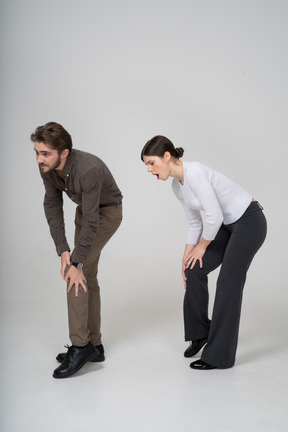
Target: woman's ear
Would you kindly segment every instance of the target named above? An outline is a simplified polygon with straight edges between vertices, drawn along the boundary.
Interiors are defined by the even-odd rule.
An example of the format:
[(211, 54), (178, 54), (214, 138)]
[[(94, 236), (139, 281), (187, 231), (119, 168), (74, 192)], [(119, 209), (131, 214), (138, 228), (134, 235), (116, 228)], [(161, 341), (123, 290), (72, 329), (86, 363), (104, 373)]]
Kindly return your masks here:
[(164, 154), (164, 160), (168, 162), (171, 160), (171, 156), (170, 152), (166, 151)]

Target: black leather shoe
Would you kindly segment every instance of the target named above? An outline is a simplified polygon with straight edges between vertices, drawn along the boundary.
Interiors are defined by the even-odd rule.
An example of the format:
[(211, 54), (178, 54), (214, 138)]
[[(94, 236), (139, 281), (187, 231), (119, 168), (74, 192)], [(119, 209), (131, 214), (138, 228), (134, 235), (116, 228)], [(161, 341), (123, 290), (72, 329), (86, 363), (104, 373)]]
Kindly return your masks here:
[[(95, 346), (95, 347), (99, 354), (92, 360), (90, 361), (95, 362), (101, 362), (105, 360), (104, 348), (102, 344)], [(66, 355), (66, 353), (60, 353), (56, 356), (56, 360), (60, 363), (62, 363)]]
[(91, 342), (90, 342), (84, 347), (79, 348), (72, 345), (69, 347), (64, 359), (60, 366), (54, 370), (53, 377), (56, 378), (65, 378), (75, 373), (83, 367), (85, 363), (92, 360), (96, 357), (98, 352)]
[(202, 339), (191, 341), (189, 346), (184, 353), (184, 356), (187, 357), (192, 357), (198, 353), (201, 349), (207, 342), (208, 338), (204, 338)]
[(216, 367), (208, 364), (203, 361), (200, 359), (191, 363), (190, 366), (192, 369), (201, 370), (207, 370), (216, 369)]

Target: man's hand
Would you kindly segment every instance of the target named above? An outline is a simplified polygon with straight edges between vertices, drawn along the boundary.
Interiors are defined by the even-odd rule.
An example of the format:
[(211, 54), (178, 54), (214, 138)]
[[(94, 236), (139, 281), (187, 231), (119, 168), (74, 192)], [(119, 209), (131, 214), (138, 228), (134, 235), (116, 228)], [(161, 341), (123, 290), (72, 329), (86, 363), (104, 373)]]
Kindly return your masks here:
[(78, 269), (74, 266), (70, 264), (70, 267), (66, 274), (64, 278), (67, 283), (68, 283), (68, 287), (67, 291), (69, 294), (74, 284), (75, 288), (75, 296), (78, 297), (79, 289), (81, 286), (86, 294), (87, 292), (87, 288), (86, 286), (87, 282), (82, 270), (83, 269)]
[(69, 268), (71, 267), (70, 254), (68, 251), (66, 251), (61, 254), (61, 275), (64, 280), (65, 280), (65, 274), (67, 270), (67, 268)]
[(75, 266), (71, 265), (71, 261), (70, 254), (67, 250), (61, 254), (61, 274), (63, 278), (68, 284), (68, 290), (67, 288), (68, 293), (70, 292), (74, 284), (75, 286), (75, 296), (78, 297), (79, 289), (81, 285), (85, 293), (87, 292), (87, 288), (86, 286), (87, 282), (82, 270), (77, 269)]

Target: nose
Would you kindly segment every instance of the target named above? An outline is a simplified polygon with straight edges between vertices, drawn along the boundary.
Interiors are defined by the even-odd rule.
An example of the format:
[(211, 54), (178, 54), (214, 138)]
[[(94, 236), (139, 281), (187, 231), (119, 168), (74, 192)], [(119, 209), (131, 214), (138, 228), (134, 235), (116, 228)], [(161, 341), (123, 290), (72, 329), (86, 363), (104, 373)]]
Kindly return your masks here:
[(38, 164), (41, 164), (43, 161), (43, 156), (39, 155), (36, 155), (36, 160)]
[(148, 172), (152, 172), (153, 168), (150, 166), (148, 166)]

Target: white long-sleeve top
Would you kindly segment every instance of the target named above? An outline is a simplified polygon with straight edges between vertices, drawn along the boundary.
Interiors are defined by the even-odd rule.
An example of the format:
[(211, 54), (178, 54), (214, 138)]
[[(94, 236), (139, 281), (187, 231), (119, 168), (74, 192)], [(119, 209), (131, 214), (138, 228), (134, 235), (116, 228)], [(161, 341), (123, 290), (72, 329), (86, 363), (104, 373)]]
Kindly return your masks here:
[[(215, 237), (222, 223), (229, 224), (236, 222), (242, 215), (252, 201), (252, 196), (244, 189), (239, 185), (224, 175), (203, 164), (196, 162), (183, 162), (183, 166), (184, 184), (182, 185), (178, 179), (174, 178), (172, 184), (172, 188), (176, 196), (183, 205), (188, 221), (187, 244), (197, 244), (202, 236), (206, 240), (212, 241)], [(201, 211), (205, 212), (205, 219), (204, 230), (202, 220)]]

